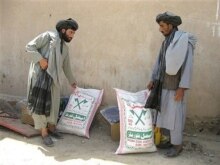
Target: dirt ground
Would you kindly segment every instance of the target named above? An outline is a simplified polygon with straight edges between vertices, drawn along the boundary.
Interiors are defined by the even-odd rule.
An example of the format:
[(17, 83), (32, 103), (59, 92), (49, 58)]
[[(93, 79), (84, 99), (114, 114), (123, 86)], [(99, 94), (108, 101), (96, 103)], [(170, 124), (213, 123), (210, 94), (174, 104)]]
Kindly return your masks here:
[(206, 122), (198, 119), (191, 119), (187, 118), (186, 123), (186, 127), (184, 133), (184, 149), (180, 156), (173, 158), (165, 158), (163, 155), (166, 150), (159, 150), (153, 153), (145, 153), (121, 155), (116, 155), (115, 152), (119, 144), (119, 141), (112, 141), (108, 127), (97, 118), (95, 118), (90, 129), (90, 139), (69, 134), (63, 134), (65, 138), (60, 140), (52, 139), (56, 142), (54, 147), (47, 147), (42, 144), (42, 140), (40, 136), (27, 138), (4, 127), (0, 126), (0, 165), (55, 165), (59, 164), (66, 165), (177, 165), (216, 165), (220, 163), (220, 135), (216, 135), (219, 130), (220, 122), (219, 118), (207, 120)]
[(54, 165), (58, 164), (71, 165), (147, 165), (145, 164), (154, 165), (161, 165), (159, 164), (168, 165), (196, 165), (219, 164), (220, 158), (220, 136), (214, 132), (206, 130), (199, 132), (192, 129), (184, 133), (184, 150), (178, 158), (166, 158), (162, 155), (166, 150), (159, 150), (154, 153), (131, 154), (125, 155), (116, 155), (115, 152), (120, 142), (111, 140), (108, 130), (105, 125), (100, 125), (100, 122), (94, 122), (90, 130), (90, 139), (86, 139), (86, 138), (68, 134), (64, 134), (64, 139), (55, 141), (55, 146), (51, 148), (43, 146), (40, 136), (29, 138), (24, 137), (3, 127), (0, 127), (0, 165), (40, 165)]

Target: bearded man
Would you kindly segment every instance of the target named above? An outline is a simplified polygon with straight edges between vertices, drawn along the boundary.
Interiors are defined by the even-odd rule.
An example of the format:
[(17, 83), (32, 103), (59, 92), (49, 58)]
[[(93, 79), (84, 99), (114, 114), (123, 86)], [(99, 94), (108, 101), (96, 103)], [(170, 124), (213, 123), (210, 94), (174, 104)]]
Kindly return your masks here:
[(69, 43), (73, 38), (75, 33), (78, 28), (78, 25), (76, 21), (70, 18), (65, 20), (60, 20), (56, 25), (56, 31), (47, 31), (39, 35), (31, 41), (26, 45), (26, 49), (32, 56), (32, 61), (30, 67), (28, 79), (28, 107), (30, 110), (34, 121), (35, 129), (40, 130), (44, 145), (51, 147), (55, 145), (51, 137), (51, 136), (59, 139), (63, 138), (61, 134), (56, 130), (56, 126), (58, 117), (60, 102), (60, 81), (62, 69), (69, 82), (73, 89), (77, 88), (76, 87), (76, 82), (74, 78), (71, 70), (69, 52), (68, 47), (65, 42)]
[[(185, 123), (186, 113), (186, 98), (188, 89), (190, 89), (190, 85), (191, 81), (193, 64), (193, 57), (196, 40), (192, 34), (178, 30), (178, 26), (183, 22), (180, 17), (170, 12), (167, 12), (160, 14), (156, 17), (156, 21), (159, 25), (159, 31), (164, 35), (165, 39), (162, 44), (158, 57), (154, 66), (150, 81), (147, 86), (152, 92), (146, 104), (146, 108), (151, 108), (151, 103), (153, 103), (155, 108), (158, 110), (157, 120), (156, 124), (158, 128), (163, 128), (170, 131), (170, 139), (171, 147), (165, 155), (168, 157), (173, 157), (177, 156), (181, 153), (182, 149), (182, 145), (183, 131)], [(156, 89), (157, 88), (156, 92), (152, 89)]]

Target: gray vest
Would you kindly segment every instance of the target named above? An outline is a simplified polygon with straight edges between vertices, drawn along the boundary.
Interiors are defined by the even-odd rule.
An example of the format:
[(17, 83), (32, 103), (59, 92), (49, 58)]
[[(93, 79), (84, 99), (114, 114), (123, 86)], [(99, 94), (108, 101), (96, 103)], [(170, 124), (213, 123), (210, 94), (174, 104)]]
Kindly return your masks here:
[(180, 68), (176, 75), (169, 75), (165, 73), (164, 77), (163, 84), (162, 88), (165, 89), (172, 90), (176, 90), (179, 86), (179, 84), (181, 76), (181, 70)]

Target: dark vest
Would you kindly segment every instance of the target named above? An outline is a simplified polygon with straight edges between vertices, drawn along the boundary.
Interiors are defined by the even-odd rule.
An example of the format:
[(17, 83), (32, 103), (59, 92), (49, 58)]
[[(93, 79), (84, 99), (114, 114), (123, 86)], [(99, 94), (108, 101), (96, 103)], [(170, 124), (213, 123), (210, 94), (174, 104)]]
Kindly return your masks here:
[(181, 76), (181, 70), (180, 68), (176, 75), (168, 75), (166, 72), (164, 76), (163, 84), (162, 88), (165, 89), (172, 90), (176, 90), (179, 86), (179, 84)]

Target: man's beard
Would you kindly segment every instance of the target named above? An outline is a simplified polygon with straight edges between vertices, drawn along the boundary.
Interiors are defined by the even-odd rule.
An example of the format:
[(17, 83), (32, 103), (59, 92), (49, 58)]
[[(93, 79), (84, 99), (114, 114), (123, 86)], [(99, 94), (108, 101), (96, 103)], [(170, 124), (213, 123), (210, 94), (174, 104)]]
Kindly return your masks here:
[(164, 37), (168, 37), (172, 32), (172, 31), (168, 33), (160, 32), (162, 33)]
[(65, 33), (61, 33), (61, 35), (62, 39), (66, 42), (70, 42), (72, 39), (72, 38), (67, 36), (66, 33), (65, 31)]

